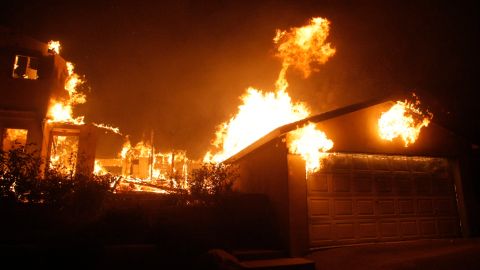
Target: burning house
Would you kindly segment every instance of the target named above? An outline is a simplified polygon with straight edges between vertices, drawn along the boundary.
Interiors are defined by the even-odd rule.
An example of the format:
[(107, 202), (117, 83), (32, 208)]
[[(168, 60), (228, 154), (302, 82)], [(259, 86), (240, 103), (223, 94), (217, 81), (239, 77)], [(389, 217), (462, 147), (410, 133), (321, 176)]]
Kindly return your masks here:
[[(394, 108), (397, 103), (390, 100), (376, 100), (353, 105), (307, 118), (276, 129), (227, 160), (239, 166), (240, 178), (234, 188), (240, 192), (265, 194), (269, 198), (275, 213), (276, 231), (284, 248), (294, 255), (304, 254), (309, 250), (323, 247), (367, 243), (432, 238), (447, 238), (470, 235), (470, 217), (465, 206), (471, 195), (465, 184), (469, 179), (464, 173), (462, 161), (469, 145), (463, 140), (448, 130), (432, 122), (408, 144), (405, 138), (385, 139), (381, 131), (382, 117), (389, 108)], [(330, 151), (319, 157), (319, 168), (309, 171), (308, 160), (292, 151), (291, 135), (309, 123), (325, 133), (335, 142)], [(315, 146), (310, 141), (310, 148)]]
[(96, 136), (96, 128), (92, 125), (83, 124), (83, 118), (71, 118), (72, 104), (81, 103), (85, 96), (76, 92), (75, 88), (79, 81), (79, 76), (73, 72), (73, 65), (62, 58), (59, 54), (59, 42), (44, 43), (29, 37), (17, 34), (7, 29), (0, 28), (0, 56), (2, 60), (0, 83), (0, 135), (2, 139), (2, 150), (8, 150), (19, 145), (27, 145), (27, 149), (42, 158), (48, 166), (53, 166), (63, 171), (89, 173), (93, 171)]

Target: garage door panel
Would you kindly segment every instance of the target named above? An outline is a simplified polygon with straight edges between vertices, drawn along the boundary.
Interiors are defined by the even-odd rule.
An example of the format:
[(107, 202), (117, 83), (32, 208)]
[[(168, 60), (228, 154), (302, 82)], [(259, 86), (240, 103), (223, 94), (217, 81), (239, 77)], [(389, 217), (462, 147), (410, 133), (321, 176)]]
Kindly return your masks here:
[(313, 217), (322, 216), (329, 216), (331, 215), (330, 206), (330, 201), (327, 199), (310, 199), (309, 202), (310, 211), (310, 215)]
[(435, 219), (427, 219), (423, 220), (424, 219), (420, 220), (420, 228), (422, 236), (430, 237), (432, 236), (436, 236), (437, 234), (437, 228)]
[(417, 200), (417, 204), (418, 214), (421, 215), (433, 215), (434, 213), (433, 203), (433, 199), (429, 198), (423, 198)]
[(375, 189), (377, 194), (381, 196), (384, 195), (392, 195), (393, 189), (392, 183), (392, 179), (390, 175), (382, 174), (378, 174), (380, 175), (375, 175)]
[(414, 190), (413, 180), (411, 179), (409, 174), (403, 173), (401, 174), (394, 174), (393, 178), (394, 188), (397, 195), (412, 195)]
[(351, 176), (350, 174), (346, 174), (340, 173), (341, 174), (337, 174), (333, 175), (332, 179), (333, 183), (333, 191), (336, 192), (350, 192), (351, 190), (350, 186), (351, 180)]
[(373, 182), (372, 175), (370, 174), (365, 173), (362, 173), (354, 175), (353, 182), (353, 191), (359, 193), (372, 193), (373, 191)]
[(335, 223), (334, 227), (336, 235), (336, 238), (339, 240), (353, 240), (355, 237), (354, 223), (352, 222), (348, 222), (350, 223)]
[(414, 208), (415, 203), (414, 199), (399, 199), (398, 202), (398, 211), (400, 215), (414, 215), (415, 213), (415, 206)]
[(427, 174), (414, 174), (413, 177), (415, 184), (416, 194), (419, 195), (428, 195), (432, 194), (432, 184), (430, 176)]
[(347, 199), (343, 200), (335, 200), (334, 203), (334, 212), (335, 216), (342, 216), (349, 215), (353, 215), (353, 200), (351, 199)]
[(416, 220), (404, 220), (400, 221), (400, 231), (403, 238), (416, 237), (418, 237), (419, 233), (418, 232), (418, 225)]
[(381, 199), (377, 201), (377, 213), (380, 215), (395, 215), (395, 203), (394, 199)]
[(381, 221), (379, 226), (380, 228), (380, 236), (383, 238), (394, 238), (398, 237), (398, 231), (397, 222), (393, 220), (391, 221)]
[(375, 201), (372, 199), (359, 199), (357, 200), (356, 201), (356, 211), (357, 215), (362, 216), (374, 216), (375, 214), (374, 208), (375, 204)]
[(373, 239), (378, 237), (378, 233), (377, 222), (375, 221), (368, 221), (366, 222), (359, 222), (357, 232), (358, 230), (358, 237), (361, 239)]
[(319, 173), (318, 174), (314, 174), (313, 177), (309, 178), (307, 182), (307, 184), (309, 192), (328, 192), (328, 174)]
[(418, 225), (416, 220), (402, 220), (404, 221), (400, 221), (400, 232), (403, 238), (418, 237)]

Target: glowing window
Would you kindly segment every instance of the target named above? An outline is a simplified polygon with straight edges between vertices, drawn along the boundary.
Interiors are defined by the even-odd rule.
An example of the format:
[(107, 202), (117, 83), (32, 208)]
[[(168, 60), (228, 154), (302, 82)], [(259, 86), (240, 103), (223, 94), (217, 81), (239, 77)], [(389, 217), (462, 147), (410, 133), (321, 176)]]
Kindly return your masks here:
[(3, 133), (2, 144), (2, 150), (7, 151), (24, 146), (26, 145), (27, 139), (28, 130), (24, 129), (20, 129), (6, 128)]
[(19, 78), (35, 80), (38, 79), (38, 62), (39, 62), (37, 58), (28, 56), (16, 55), (14, 64), (13, 69), (12, 77), (15, 78)]
[(49, 166), (50, 168), (66, 174), (71, 174), (75, 173), (75, 169), (77, 161), (78, 148), (79, 142), (79, 137), (74, 135), (53, 135), (52, 138), (50, 153)]

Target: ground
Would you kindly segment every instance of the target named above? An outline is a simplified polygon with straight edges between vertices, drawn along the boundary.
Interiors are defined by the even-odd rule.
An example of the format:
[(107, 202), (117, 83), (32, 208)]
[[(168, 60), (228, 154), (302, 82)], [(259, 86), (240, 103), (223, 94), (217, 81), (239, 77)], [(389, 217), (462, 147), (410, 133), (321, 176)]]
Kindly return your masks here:
[(316, 262), (316, 269), (341, 270), (347, 269), (352, 270), (369, 269), (434, 269), (438, 270), (445, 269), (480, 269), (480, 239), (466, 239), (440, 240), (433, 239), (425, 240), (364, 245), (326, 249), (313, 252), (308, 257)]

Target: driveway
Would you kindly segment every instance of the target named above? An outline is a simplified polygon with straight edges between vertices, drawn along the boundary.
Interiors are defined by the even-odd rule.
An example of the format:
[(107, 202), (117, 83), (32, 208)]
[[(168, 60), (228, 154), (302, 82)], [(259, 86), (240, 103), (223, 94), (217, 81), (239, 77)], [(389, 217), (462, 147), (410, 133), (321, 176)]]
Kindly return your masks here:
[(424, 240), (390, 243), (383, 243), (333, 248), (319, 250), (311, 253), (308, 257), (316, 262), (316, 269), (340, 270), (383, 269), (480, 269), (480, 239), (463, 239), (441, 240)]

